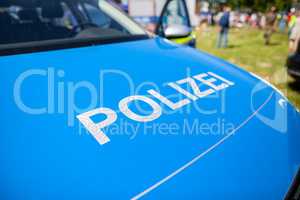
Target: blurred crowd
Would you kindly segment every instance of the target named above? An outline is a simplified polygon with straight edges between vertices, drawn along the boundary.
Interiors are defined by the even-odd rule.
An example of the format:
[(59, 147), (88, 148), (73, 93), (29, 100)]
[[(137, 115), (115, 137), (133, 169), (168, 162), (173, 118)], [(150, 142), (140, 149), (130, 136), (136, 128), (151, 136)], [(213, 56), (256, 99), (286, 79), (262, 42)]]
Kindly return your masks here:
[(300, 39), (300, 6), (297, 5), (288, 11), (278, 11), (275, 6), (269, 8), (266, 12), (240, 11), (233, 10), (228, 6), (224, 6), (220, 12), (212, 13), (208, 13), (200, 16), (200, 22), (197, 30), (205, 31), (206, 28), (210, 25), (219, 25), (219, 36), (217, 44), (217, 48), (226, 48), (228, 45), (228, 37), (230, 28), (241, 28), (248, 27), (260, 29), (264, 32), (263, 36), (265, 41), (265, 44), (268, 45), (271, 43), (271, 38), (274, 32), (280, 32), (284, 34), (288, 34), (290, 43), (289, 48), (290, 53), (293, 53), (297, 50)]
[[(268, 12), (264, 13), (263, 12), (241, 11), (234, 11), (230, 10), (230, 26), (232, 27), (239, 28), (248, 27), (261, 28), (265, 28), (267, 24), (267, 20)], [(275, 7), (273, 7), (269, 10), (274, 13), (277, 22), (278, 28), (281, 32), (285, 32), (288, 28), (289, 30), (295, 25), (297, 16), (296, 15), (296, 8), (291, 8), (290, 11), (277, 11)], [(200, 23), (206, 22), (210, 25), (217, 24), (220, 20), (224, 14), (225, 10), (222, 11), (214, 13), (211, 13), (200, 16)], [(225, 6), (225, 9), (229, 8)]]

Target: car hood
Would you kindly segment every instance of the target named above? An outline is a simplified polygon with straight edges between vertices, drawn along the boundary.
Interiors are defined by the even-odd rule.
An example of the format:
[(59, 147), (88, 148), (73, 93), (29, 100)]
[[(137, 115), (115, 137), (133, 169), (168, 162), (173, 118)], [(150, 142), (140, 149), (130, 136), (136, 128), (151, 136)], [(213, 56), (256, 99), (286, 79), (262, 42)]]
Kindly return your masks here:
[[(191, 48), (173, 44), (164, 39), (154, 38), (145, 40), (37, 53), (0, 57), (1, 122), (0, 133), (0, 149), (1, 199), (99, 199), (137, 199), (141, 198), (158, 199), (247, 199), (282, 199), (287, 191), (298, 168), (300, 159), (297, 151), (300, 144), (299, 114), (277, 90), (258, 78), (222, 60)], [(175, 111), (160, 103), (163, 112), (158, 119), (148, 122), (138, 122), (130, 119), (119, 111), (119, 102), (126, 97), (133, 95), (145, 96), (154, 99), (147, 91), (153, 89), (171, 97), (175, 94), (166, 84), (202, 73), (215, 73), (231, 82), (231, 86), (195, 101)], [(75, 116), (103, 106), (117, 112), (117, 120), (102, 131), (111, 139), (109, 143), (101, 146)], [(101, 121), (104, 116), (98, 116), (94, 121)], [(145, 110), (150, 110), (146, 105)]]

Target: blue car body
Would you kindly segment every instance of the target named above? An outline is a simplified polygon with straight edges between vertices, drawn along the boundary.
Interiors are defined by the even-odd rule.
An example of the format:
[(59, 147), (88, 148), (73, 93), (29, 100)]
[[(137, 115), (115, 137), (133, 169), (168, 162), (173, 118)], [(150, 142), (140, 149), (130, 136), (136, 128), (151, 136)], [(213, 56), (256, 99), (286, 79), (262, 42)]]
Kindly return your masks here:
[[(1, 124), (0, 131), (0, 191), (1, 199), (29, 199), (33, 200), (46, 199), (226, 199), (242, 199), (246, 200), (261, 199), (284, 199), (299, 168), (300, 160), (299, 148), (300, 144), (300, 115), (292, 105), (276, 89), (254, 76), (222, 60), (191, 48), (174, 44), (164, 39), (157, 37), (141, 40), (43, 52), (4, 56), (0, 57)], [(127, 122), (137, 128), (141, 126), (151, 126), (155, 124), (180, 124), (175, 134), (156, 134), (140, 130), (134, 135), (113, 132), (113, 125), (104, 130), (111, 140), (108, 144), (101, 145), (89, 134), (75, 116), (98, 107), (105, 107), (118, 111), (118, 104), (124, 98), (133, 94), (129, 89), (126, 73), (135, 85), (146, 84), (137, 91), (138, 95), (147, 95), (147, 90), (154, 87), (146, 82), (152, 82), (158, 85), (161, 93), (169, 93), (165, 83), (179, 80), (185, 77), (208, 72), (213, 72), (233, 82), (232, 86), (196, 101), (185, 110), (171, 112), (167, 105), (161, 105), (165, 112), (157, 120), (142, 123), (134, 121), (119, 112), (114, 126)], [(182, 134), (185, 122), (205, 124), (221, 123), (225, 126), (230, 123), (234, 128), (224, 134)], [(93, 96), (85, 89), (89, 87), (88, 82), (95, 86), (98, 96)], [(74, 110), (67, 107), (71, 100), (78, 109)], [(48, 91), (53, 92), (54, 99), (49, 99)], [(15, 99), (19, 90), (22, 100)], [(57, 101), (63, 101), (63, 105), (57, 105)], [(203, 112), (199, 112), (195, 107), (200, 107)], [(129, 129), (126, 133), (134, 133)], [(94, 101), (93, 106), (87, 106)]]

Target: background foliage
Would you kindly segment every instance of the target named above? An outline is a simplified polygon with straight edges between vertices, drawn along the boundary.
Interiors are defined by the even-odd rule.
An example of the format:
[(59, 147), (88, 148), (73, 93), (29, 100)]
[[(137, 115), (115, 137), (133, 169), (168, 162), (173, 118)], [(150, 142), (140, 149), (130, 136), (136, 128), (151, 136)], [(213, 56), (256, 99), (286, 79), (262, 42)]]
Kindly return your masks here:
[(216, 0), (222, 3), (227, 3), (234, 8), (240, 9), (251, 8), (256, 11), (266, 11), (269, 7), (274, 5), (280, 10), (286, 10), (290, 8), (293, 4), (297, 3), (297, 0)]

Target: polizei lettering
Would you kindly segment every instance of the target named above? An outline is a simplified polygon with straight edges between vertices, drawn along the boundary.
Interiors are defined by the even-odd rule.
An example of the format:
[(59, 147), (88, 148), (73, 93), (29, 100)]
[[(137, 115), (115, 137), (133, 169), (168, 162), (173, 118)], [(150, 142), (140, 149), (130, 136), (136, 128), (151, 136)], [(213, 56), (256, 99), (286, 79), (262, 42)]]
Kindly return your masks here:
[[(169, 99), (162, 94), (153, 89), (147, 91), (148, 95), (146, 96), (137, 95), (125, 97), (120, 101), (118, 106), (121, 114), (125, 115), (128, 118), (137, 122), (142, 122), (144, 123), (153, 121), (158, 119), (162, 114), (163, 109), (159, 104), (163, 104), (173, 110), (179, 109), (189, 104), (193, 101), (197, 101), (200, 98), (204, 98), (209, 95), (234, 85), (234, 82), (230, 81), (225, 78), (221, 76), (211, 72), (206, 72), (208, 73), (203, 73), (174, 82), (168, 83), (167, 86), (173, 89), (177, 92), (186, 98), (179, 100), (175, 102)], [(110, 142), (110, 138), (104, 133), (103, 129), (107, 127), (116, 122), (118, 117), (117, 112), (109, 108), (100, 108), (78, 115), (77, 118), (93, 136), (97, 140), (99, 144), (103, 145)], [(148, 105), (152, 108), (151, 112), (144, 113), (140, 113), (131, 109), (129, 105), (135, 102), (142, 102)], [(107, 117), (99, 123), (96, 123), (91, 119), (97, 115), (104, 115)], [(206, 85), (206, 90), (200, 88), (200, 85)], [(191, 90), (183, 89), (188, 85)]]

